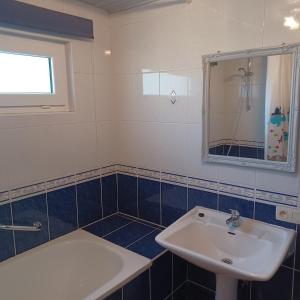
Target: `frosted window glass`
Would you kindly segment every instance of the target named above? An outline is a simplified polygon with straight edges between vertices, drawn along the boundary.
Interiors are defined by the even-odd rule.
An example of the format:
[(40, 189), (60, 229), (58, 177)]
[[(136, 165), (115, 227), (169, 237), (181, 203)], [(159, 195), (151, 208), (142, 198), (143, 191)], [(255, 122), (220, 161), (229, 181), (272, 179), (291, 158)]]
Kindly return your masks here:
[(54, 94), (54, 89), (52, 77), (52, 59), (48, 57), (41, 57), (21, 54), (0, 52), (0, 94)]

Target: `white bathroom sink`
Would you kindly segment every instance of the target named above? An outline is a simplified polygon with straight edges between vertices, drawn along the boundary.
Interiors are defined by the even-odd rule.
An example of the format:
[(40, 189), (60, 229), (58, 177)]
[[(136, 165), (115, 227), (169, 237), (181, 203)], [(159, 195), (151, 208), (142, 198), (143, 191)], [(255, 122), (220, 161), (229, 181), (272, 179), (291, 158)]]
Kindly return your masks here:
[[(295, 235), (295, 231), (267, 224), (262, 222), (241, 217), (241, 225), (235, 228), (226, 226), (226, 221), (230, 216), (229, 214), (200, 207), (196, 207), (190, 211), (162, 232), (156, 237), (156, 241), (162, 246), (173, 252), (179, 256), (196, 265), (217, 274), (217, 293), (220, 296), (215, 299), (236, 299), (231, 290), (229, 293), (231, 295), (226, 298), (226, 292), (218, 293), (218, 286), (221, 287), (225, 281), (227, 286), (231, 286), (236, 290), (237, 279), (263, 281), (268, 280), (273, 276), (287, 255), (292, 245)], [(236, 282), (232, 282), (233, 278)]]

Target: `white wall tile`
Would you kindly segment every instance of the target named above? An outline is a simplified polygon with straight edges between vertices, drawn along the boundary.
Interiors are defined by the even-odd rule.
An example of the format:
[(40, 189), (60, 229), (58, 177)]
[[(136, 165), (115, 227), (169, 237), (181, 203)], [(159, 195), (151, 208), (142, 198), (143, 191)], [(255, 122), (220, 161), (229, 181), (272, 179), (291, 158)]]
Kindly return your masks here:
[(111, 79), (108, 75), (103, 75), (95, 74), (94, 77), (94, 93), (96, 109), (96, 115), (97, 121), (104, 121), (111, 120), (115, 117), (113, 115), (114, 111), (112, 94), (111, 89), (112, 88), (111, 83)]
[[(189, 73), (182, 71), (176, 72), (160, 72), (160, 91), (161, 113), (161, 122), (179, 122), (183, 123), (186, 117), (188, 97), (189, 95), (188, 89)], [(173, 91), (175, 92), (174, 97), (174, 104), (171, 100), (171, 95)]]
[(181, 174), (185, 175), (186, 173), (185, 159), (186, 133), (186, 128), (184, 124), (174, 123), (161, 123), (159, 136), (160, 142), (160, 155), (161, 169), (162, 171), (181, 175)]
[(93, 62), (92, 55), (92, 51), (93, 43), (90, 41), (80, 41), (74, 40), (71, 44), (72, 54), (73, 58), (73, 68), (75, 73), (84, 73), (89, 74), (93, 73), (93, 69), (92, 62)]
[(116, 136), (116, 132), (115, 123), (111, 121), (102, 121), (97, 124), (97, 167), (102, 167), (111, 165), (116, 163), (117, 158), (116, 155), (117, 147), (116, 143), (117, 141)]

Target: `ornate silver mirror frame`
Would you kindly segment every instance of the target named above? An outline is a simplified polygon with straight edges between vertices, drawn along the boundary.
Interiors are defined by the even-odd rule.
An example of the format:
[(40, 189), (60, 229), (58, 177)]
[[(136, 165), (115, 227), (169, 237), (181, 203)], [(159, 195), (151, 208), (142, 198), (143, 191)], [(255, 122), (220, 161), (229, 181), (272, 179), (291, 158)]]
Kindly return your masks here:
[[(278, 47), (254, 49), (240, 51), (223, 53), (219, 53), (203, 56), (203, 108), (202, 112), (203, 116), (203, 134), (202, 159), (207, 162), (228, 164), (233, 165), (260, 168), (271, 169), (281, 171), (292, 172), (296, 172), (297, 135), (298, 129), (299, 93), (299, 70), (300, 48), (300, 44), (284, 45)], [(211, 63), (213, 63), (235, 59), (247, 58), (261, 56), (287, 54), (289, 53), (293, 55), (292, 87), (291, 96), (289, 122), (289, 132), (288, 147), (287, 160), (283, 162), (249, 158), (220, 155), (209, 154), (209, 130), (210, 122), (209, 118), (210, 106), (210, 95), (209, 95)]]

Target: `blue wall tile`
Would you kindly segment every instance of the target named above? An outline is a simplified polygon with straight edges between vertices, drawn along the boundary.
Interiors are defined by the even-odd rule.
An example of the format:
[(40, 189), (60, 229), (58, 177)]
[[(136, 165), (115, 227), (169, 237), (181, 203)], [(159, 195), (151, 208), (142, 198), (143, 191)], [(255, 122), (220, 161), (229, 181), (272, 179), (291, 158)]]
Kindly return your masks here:
[[(14, 244), (13, 236), (13, 232), (11, 231), (0, 230), (0, 261), (2, 261), (11, 257), (15, 255)], [(9, 225), (13, 224), (12, 223), (11, 207), (10, 204), (0, 205), (0, 224)]]
[(169, 251), (155, 260), (151, 268), (151, 299), (154, 300), (162, 300), (166, 298), (172, 291), (172, 255)]
[(94, 180), (78, 184), (77, 187), (77, 196), (78, 212), (78, 216), (79, 228), (93, 222), (102, 218), (101, 194), (100, 179)]
[(300, 229), (300, 227), (298, 224), (297, 228), (298, 227), (297, 231), (296, 240), (296, 245), (295, 262), (295, 269), (299, 270), (300, 272), (300, 231), (299, 233)]
[(125, 286), (123, 289), (123, 300), (150, 300), (150, 296), (149, 275), (149, 270), (147, 270)]
[(155, 229), (152, 227), (135, 222), (133, 222), (108, 235), (104, 238), (118, 245), (123, 247), (127, 247), (128, 246), (149, 233)]
[(43, 195), (36, 196), (12, 203), (12, 209), (13, 215), (14, 225), (23, 226), (32, 226), (33, 223), (37, 221), (41, 222), (43, 228), (39, 231), (35, 232), (15, 231), (16, 254), (18, 254), (28, 250), (39, 245), (48, 241), (49, 240), (48, 223), (47, 211), (46, 198), (46, 194), (41, 194)]
[(293, 270), (283, 267), (282, 266), (279, 270), (271, 280), (264, 282), (253, 282), (251, 294), (252, 294), (252, 300), (280, 300), (291, 299), (292, 292), (292, 288)]
[(130, 215), (137, 217), (137, 177), (130, 176), (119, 174), (118, 175), (118, 194), (119, 210), (124, 213)]
[(296, 271), (295, 270), (294, 277), (294, 287), (293, 300), (300, 300), (300, 272)]
[(175, 292), (173, 298), (169, 299), (172, 300), (199, 300), (214, 300), (216, 295), (212, 292), (203, 288), (202, 287), (191, 282), (186, 282), (182, 287)]
[(239, 211), (242, 217), (253, 218), (254, 205), (253, 201), (250, 201), (239, 198), (223, 195), (219, 194), (219, 209), (224, 212), (229, 213), (230, 213), (230, 209), (235, 209)]
[(161, 187), (162, 215), (162, 224), (167, 227), (187, 212), (187, 188), (180, 186), (166, 183), (162, 183)]
[(216, 281), (215, 274), (204, 269), (198, 267), (190, 263), (188, 265), (188, 279), (212, 290), (215, 290), (216, 286)]
[(173, 255), (173, 290), (177, 289), (181, 284), (187, 280), (187, 262), (181, 258), (174, 254)]
[(116, 175), (112, 175), (104, 177), (101, 179), (102, 189), (102, 195), (103, 215), (104, 217), (108, 216), (116, 212), (117, 212), (117, 182)]
[(189, 210), (196, 206), (201, 206), (217, 210), (218, 194), (211, 192), (203, 191), (190, 188), (188, 190), (188, 208)]
[(146, 220), (150, 221), (154, 223), (160, 224), (160, 217), (161, 213), (160, 208), (160, 182), (144, 179), (138, 178), (138, 199), (139, 217)]
[(77, 229), (78, 228), (77, 219), (76, 193), (76, 186), (71, 186), (59, 190), (53, 191), (47, 194), (48, 206), (49, 222), (50, 234), (50, 238), (53, 239)]
[(269, 223), (288, 228), (292, 229), (296, 229), (296, 225), (294, 224), (282, 221), (276, 220), (276, 206), (257, 202), (255, 204), (255, 219), (265, 222)]
[(160, 246), (155, 240), (155, 237), (162, 231), (158, 230), (155, 230), (155, 231), (141, 239), (136, 242), (129, 247), (127, 248), (130, 250), (141, 255), (146, 257), (150, 259), (152, 259), (159, 254), (164, 251), (166, 250)]
[(106, 218), (95, 223), (84, 228), (87, 231), (100, 237), (102, 237), (132, 222), (131, 220), (118, 215), (113, 215), (111, 216)]

